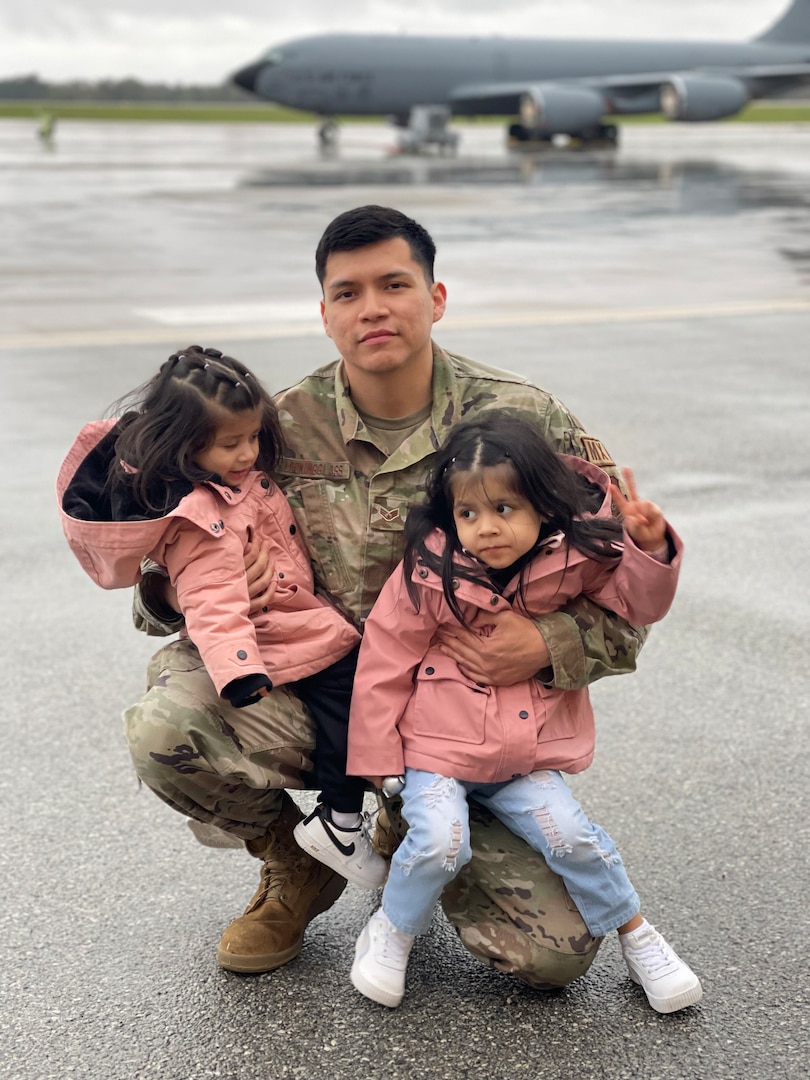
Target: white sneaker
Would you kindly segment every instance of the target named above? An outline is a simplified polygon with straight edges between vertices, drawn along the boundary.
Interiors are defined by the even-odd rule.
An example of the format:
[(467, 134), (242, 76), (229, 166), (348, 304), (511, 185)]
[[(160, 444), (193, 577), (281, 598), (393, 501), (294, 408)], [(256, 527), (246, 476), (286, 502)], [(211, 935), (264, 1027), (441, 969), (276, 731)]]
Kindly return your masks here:
[(356, 943), (355, 956), (350, 977), (355, 988), (373, 1001), (392, 1008), (399, 1005), (404, 994), (405, 975), (409, 956), (414, 940), (414, 936), (397, 930), (380, 907), (365, 926)]
[(661, 935), (648, 923), (630, 933), (619, 935), (622, 952), (632, 981), (642, 986), (652, 1008), (660, 1013), (671, 1013), (695, 1004), (701, 1000), (703, 993), (699, 979), (686, 963), (682, 961)]
[(352, 883), (369, 890), (381, 887), (384, 883), (389, 867), (388, 862), (374, 851), (369, 833), (369, 816), (363, 812), (359, 827), (346, 829), (336, 825), (331, 819), (328, 808), (320, 804), (295, 827), (293, 836), (298, 845), (313, 857), (331, 868)]

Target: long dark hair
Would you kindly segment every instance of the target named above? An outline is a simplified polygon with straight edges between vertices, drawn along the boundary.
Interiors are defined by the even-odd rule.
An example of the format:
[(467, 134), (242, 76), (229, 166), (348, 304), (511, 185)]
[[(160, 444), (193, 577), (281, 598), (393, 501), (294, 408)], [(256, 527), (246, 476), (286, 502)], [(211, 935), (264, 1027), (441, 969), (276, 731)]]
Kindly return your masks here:
[(171, 490), (179, 482), (190, 484), (211, 480), (213, 475), (196, 465), (194, 458), (212, 442), (218, 426), (218, 409), (236, 413), (260, 409), (259, 453), (255, 467), (270, 474), (274, 472), (281, 451), (282, 441), (276, 407), (266, 390), (245, 366), (216, 349), (194, 345), (171, 356), (154, 377), (116, 403), (115, 410), (128, 409), (121, 418), (110, 476), (111, 486), (127, 486), (136, 502), (150, 513), (165, 511), (173, 500)]
[[(460, 622), (465, 623), (453, 586), (454, 577), (478, 581), (497, 591), (485, 567), (472, 568), (457, 561), (462, 552), (453, 517), (452, 480), (461, 472), (475, 472), (491, 466), (506, 465), (509, 470), (509, 481), (515, 493), (525, 498), (544, 520), (540, 538), (562, 530), (569, 545), (590, 557), (602, 560), (619, 558), (620, 551), (613, 546), (622, 538), (622, 527), (616, 519), (583, 517), (598, 510), (604, 496), (601, 489), (573, 471), (533, 426), (499, 409), (455, 427), (435, 457), (427, 483), (425, 502), (409, 510), (405, 525), (406, 547), (403, 567), (409, 595), (418, 611), (420, 597), (412, 576), (417, 563), (423, 563), (441, 577), (444, 594), (451, 610)], [(438, 527), (447, 538), (439, 556), (427, 548), (427, 538)], [(524, 572), (534, 552), (521, 559), (518, 598), (525, 611)]]

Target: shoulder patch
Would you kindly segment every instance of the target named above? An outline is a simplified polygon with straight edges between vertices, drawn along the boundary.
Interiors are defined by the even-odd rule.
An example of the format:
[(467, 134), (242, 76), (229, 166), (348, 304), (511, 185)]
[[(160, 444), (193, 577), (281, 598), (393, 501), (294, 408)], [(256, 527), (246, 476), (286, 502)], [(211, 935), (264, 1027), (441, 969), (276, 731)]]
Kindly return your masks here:
[(614, 461), (604, 446), (601, 441), (592, 437), (583, 435), (581, 439), (585, 459), (593, 464), (601, 467), (608, 466), (616, 466)]
[(351, 477), (351, 465), (347, 462), (319, 462), (296, 458), (283, 457), (278, 461), (277, 470), (280, 474), (313, 478), (328, 478), (345, 480)]

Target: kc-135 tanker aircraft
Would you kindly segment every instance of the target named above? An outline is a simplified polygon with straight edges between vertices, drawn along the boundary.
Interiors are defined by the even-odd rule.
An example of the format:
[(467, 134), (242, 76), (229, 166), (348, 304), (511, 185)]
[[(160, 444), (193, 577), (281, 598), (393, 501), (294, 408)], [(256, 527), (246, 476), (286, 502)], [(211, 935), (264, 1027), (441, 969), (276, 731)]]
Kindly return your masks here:
[(810, 0), (795, 0), (769, 30), (747, 42), (547, 39), (332, 33), (300, 38), (272, 48), (232, 77), (239, 86), (275, 103), (312, 112), (321, 117), (320, 135), (323, 145), (335, 140), (337, 116), (387, 115), (401, 130), (401, 149), (419, 151), (431, 145), (454, 149), (458, 136), (447, 127), (452, 116), (501, 115), (515, 117), (508, 130), (512, 144), (546, 142), (565, 134), (581, 143), (617, 141), (610, 116), (658, 112), (673, 121), (711, 121), (736, 114), (752, 99), (778, 96), (810, 80)]

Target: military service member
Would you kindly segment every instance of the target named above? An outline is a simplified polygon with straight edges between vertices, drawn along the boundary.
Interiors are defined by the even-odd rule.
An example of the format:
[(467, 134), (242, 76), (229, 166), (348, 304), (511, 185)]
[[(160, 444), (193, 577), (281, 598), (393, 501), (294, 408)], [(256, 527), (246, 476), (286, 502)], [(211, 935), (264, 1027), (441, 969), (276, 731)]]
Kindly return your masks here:
[[(551, 394), (518, 377), (442, 350), (432, 340), (432, 326), (445, 314), (446, 290), (433, 276), (435, 245), (423, 227), (397, 210), (368, 205), (342, 214), (327, 227), (316, 252), (323, 324), (341, 357), (276, 397), (287, 446), (278, 477), (311, 553), (317, 589), (360, 629), (381, 588), (403, 554), (403, 523), (409, 505), (421, 498), (429, 460), (455, 424), (496, 406), (534, 423), (561, 452), (581, 456), (617, 474), (608, 453)], [(194, 828), (212, 827), (241, 841), (262, 864), (260, 884), (244, 913), (227, 926), (216, 953), (220, 966), (237, 972), (264, 972), (285, 964), (300, 952), (307, 924), (336, 901), (346, 881), (296, 846), (292, 833), (302, 814), (286, 790), (308, 787), (313, 755), (313, 729), (296, 696), (281, 686), (258, 704), (236, 711), (217, 695), (192, 642), (178, 639), (161, 648), (150, 665), (148, 695), (125, 713), (128, 742), (138, 775), (161, 799), (193, 820)], [(587, 970), (598, 948), (560, 882), (536, 853), (483, 810), (476, 810), (472, 822), (473, 860), (445, 892), (442, 905), (465, 947), (481, 961), (537, 987), (562, 986)], [(581, 598), (565, 609), (530, 621), (512, 610), (491, 617), (492, 631), (484, 638), (461, 627), (442, 644), (468, 677), (488, 685), (509, 685), (533, 676), (557, 687), (575, 689), (607, 674), (632, 671), (645, 633)], [(136, 623), (154, 634), (174, 633), (183, 622), (172, 609), (169, 587), (157, 571), (147, 574), (135, 598)], [(255, 610), (273, 595), (272, 569), (263, 551), (248, 550), (245, 557)], [(380, 815), (377, 840), (382, 845), (403, 827), (392, 811), (387, 834)]]

